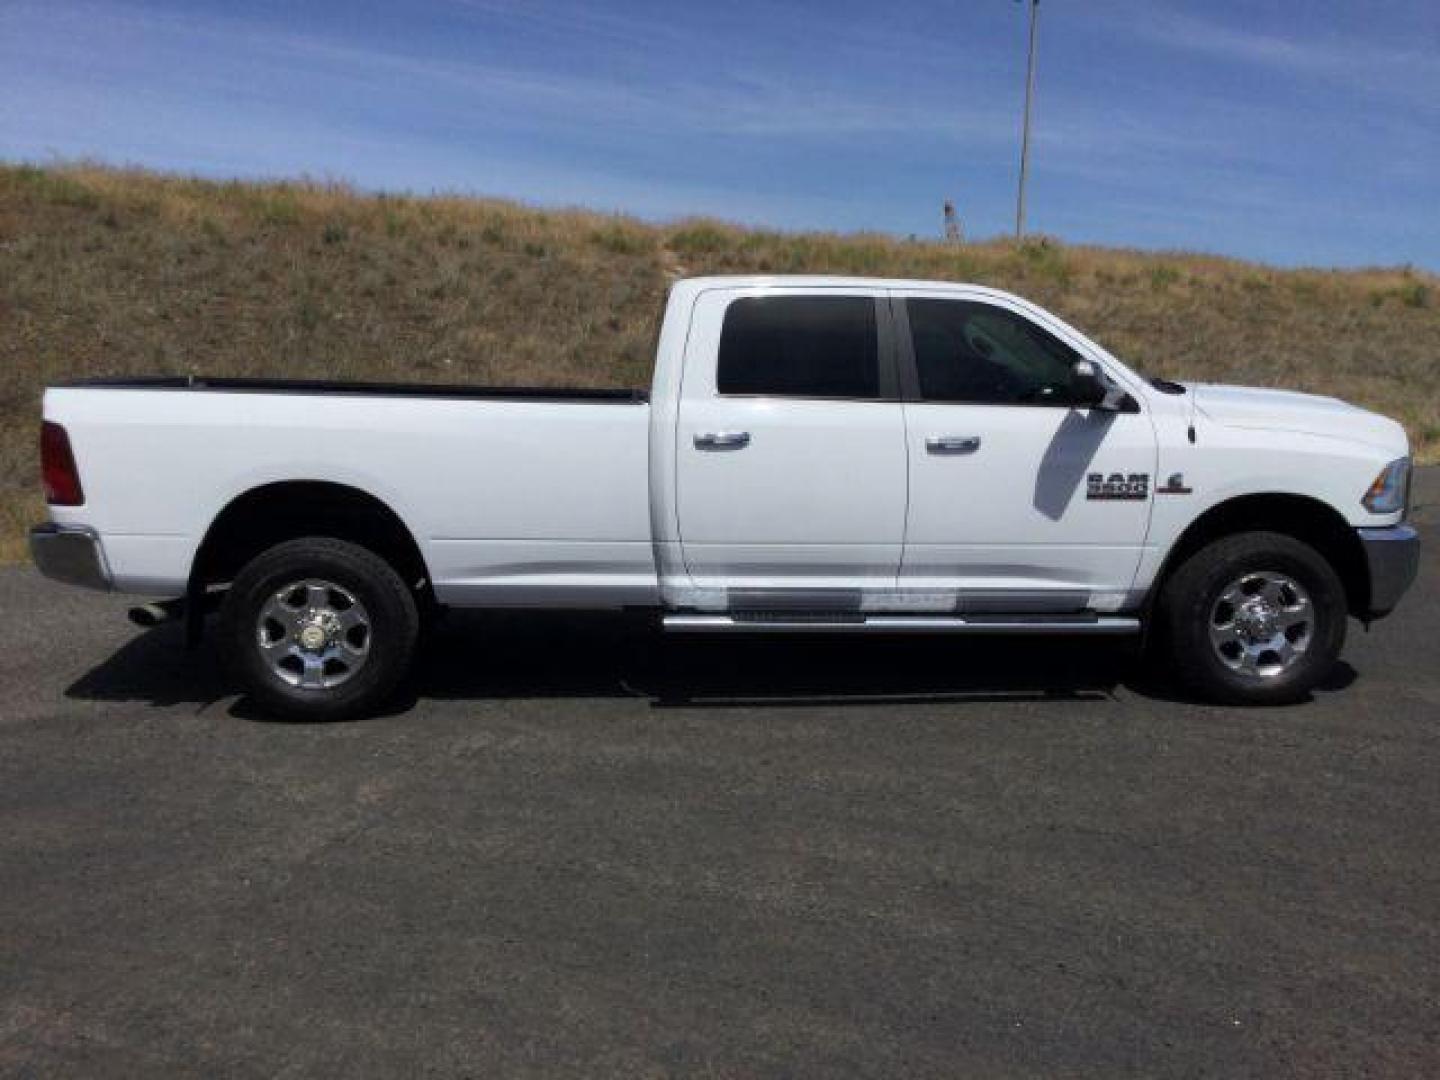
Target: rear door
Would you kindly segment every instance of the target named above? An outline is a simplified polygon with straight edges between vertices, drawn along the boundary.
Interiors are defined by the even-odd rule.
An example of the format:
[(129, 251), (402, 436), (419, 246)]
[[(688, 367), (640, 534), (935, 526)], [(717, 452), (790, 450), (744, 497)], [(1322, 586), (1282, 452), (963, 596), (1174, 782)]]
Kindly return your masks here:
[(1140, 410), (1115, 412), (1071, 405), (1069, 386), (1075, 360), (1104, 364), (1035, 313), (989, 294), (948, 293), (897, 295), (894, 302), (901, 371), (907, 395), (909, 509), (906, 544), (900, 584), (908, 592), (934, 591), (957, 596), (962, 609), (1004, 611), (1112, 610), (1125, 604), (1148, 529), (1157, 441), (1150, 417)]
[(858, 607), (867, 593), (893, 591), (901, 559), (906, 507), (906, 445), (887, 295), (880, 289), (759, 289), (711, 289), (697, 299), (687, 344), (677, 432), (676, 505), (684, 560), (694, 586), (711, 596), (705, 606), (783, 610)]

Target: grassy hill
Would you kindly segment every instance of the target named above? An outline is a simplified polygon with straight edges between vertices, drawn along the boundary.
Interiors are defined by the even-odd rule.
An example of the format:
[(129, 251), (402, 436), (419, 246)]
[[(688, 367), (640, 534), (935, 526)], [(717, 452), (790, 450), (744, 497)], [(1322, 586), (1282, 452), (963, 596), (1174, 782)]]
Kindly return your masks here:
[(1049, 240), (958, 246), (874, 236), (760, 231), (700, 220), (657, 226), (599, 213), (542, 211), (490, 199), (359, 195), (342, 187), (304, 183), (220, 183), (103, 168), (0, 166), (0, 556), (20, 554), (23, 525), (42, 516), (34, 458), (39, 397), (45, 383), (83, 375), (151, 372), (537, 384), (642, 385), (648, 380), (654, 331), (667, 282), (679, 275), (715, 272), (826, 272), (975, 281), (1019, 292), (1060, 313), (1139, 368), (1180, 377), (1294, 387), (1341, 396), (1404, 420), (1423, 459), (1440, 461), (1440, 278), (1411, 270), (1285, 271), (1216, 257), (1068, 247)]

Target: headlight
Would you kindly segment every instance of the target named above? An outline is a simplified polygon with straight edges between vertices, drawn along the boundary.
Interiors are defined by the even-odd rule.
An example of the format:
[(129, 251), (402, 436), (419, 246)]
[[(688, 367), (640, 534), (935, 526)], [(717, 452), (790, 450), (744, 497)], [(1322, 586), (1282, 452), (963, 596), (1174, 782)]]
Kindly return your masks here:
[(1372, 483), (1362, 500), (1362, 505), (1372, 513), (1385, 514), (1397, 512), (1406, 508), (1411, 468), (1411, 459), (1406, 457), (1393, 461), (1384, 468)]

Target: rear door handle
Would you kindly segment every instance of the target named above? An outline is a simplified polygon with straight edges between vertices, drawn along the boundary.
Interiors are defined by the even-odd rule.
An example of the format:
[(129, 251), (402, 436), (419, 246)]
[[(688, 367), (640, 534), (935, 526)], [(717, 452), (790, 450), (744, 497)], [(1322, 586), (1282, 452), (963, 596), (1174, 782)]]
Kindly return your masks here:
[(740, 449), (748, 446), (751, 440), (750, 432), (738, 431), (723, 432), (703, 433), (695, 435), (693, 441), (696, 448), (702, 450), (727, 450)]
[(981, 436), (934, 436), (926, 439), (926, 450), (932, 454), (968, 454), (976, 452), (981, 447)]

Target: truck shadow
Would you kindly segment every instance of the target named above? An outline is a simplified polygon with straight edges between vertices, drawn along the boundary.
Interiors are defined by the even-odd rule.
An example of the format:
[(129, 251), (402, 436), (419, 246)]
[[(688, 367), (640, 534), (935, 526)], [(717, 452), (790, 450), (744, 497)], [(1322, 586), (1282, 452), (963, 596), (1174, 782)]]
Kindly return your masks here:
[[(488, 700), (629, 697), (657, 708), (953, 703), (1109, 698), (1120, 684), (1146, 697), (1169, 701), (1188, 700), (1180, 691), (1150, 677), (1139, 664), (1133, 644), (1081, 639), (924, 636), (845, 638), (831, 636), (669, 637), (640, 620), (617, 616), (453, 612), (425, 638), (413, 677), (386, 714), (401, 715), (430, 700)], [(187, 653), (178, 627), (168, 625), (137, 635), (67, 689), (67, 697), (103, 701), (142, 701), (162, 707), (190, 703), (202, 708), (227, 699), (232, 694), (212, 642)], [(234, 716), (263, 720), (242, 697), (228, 708)], [(1326, 689), (1341, 687), (1354, 678), (1353, 669), (1341, 664)]]
[(583, 616), (464, 615), (437, 634), (414, 682), (419, 698), (518, 697), (617, 693), (648, 699), (654, 707), (776, 705), (1003, 700), (1019, 697), (1104, 697), (1114, 690), (1126, 666), (1123, 651), (1088, 641), (1066, 650), (1061, 642), (924, 636), (840, 637), (831, 635), (667, 636), (644, 622)]

